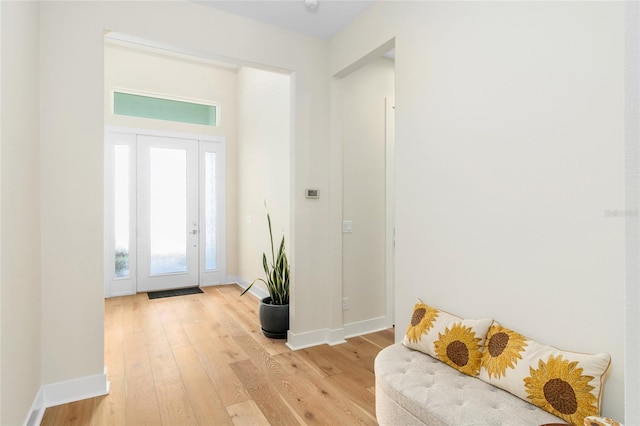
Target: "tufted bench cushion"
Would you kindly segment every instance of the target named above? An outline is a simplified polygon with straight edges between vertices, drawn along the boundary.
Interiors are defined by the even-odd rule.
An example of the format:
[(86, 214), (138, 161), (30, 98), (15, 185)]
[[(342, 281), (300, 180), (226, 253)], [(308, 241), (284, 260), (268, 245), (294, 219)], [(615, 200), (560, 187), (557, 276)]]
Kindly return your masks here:
[(479, 379), (468, 376), (421, 352), (409, 349), (399, 342), (382, 350), (375, 359), (376, 395), (376, 416), (380, 425), (395, 425), (468, 426), (472, 425), (479, 426), (499, 425), (504, 426), (535, 426), (551, 423), (566, 423), (557, 417)]

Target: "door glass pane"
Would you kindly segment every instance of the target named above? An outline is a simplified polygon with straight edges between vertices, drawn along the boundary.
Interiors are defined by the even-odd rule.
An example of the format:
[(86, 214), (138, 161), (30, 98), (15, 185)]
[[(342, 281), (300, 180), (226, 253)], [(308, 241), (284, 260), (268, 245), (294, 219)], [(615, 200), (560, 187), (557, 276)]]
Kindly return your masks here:
[(216, 154), (211, 152), (206, 152), (205, 155), (205, 270), (213, 270), (217, 269), (216, 225)]
[(129, 179), (130, 161), (130, 157), (129, 146), (123, 145), (115, 145), (114, 150), (115, 165), (114, 182), (114, 222), (115, 244), (115, 278), (122, 278), (129, 277), (129, 258), (130, 236), (130, 195), (129, 191), (130, 183)]
[(151, 147), (150, 152), (150, 274), (155, 275), (187, 271), (186, 234), (186, 213), (187, 209), (186, 184), (186, 150)]

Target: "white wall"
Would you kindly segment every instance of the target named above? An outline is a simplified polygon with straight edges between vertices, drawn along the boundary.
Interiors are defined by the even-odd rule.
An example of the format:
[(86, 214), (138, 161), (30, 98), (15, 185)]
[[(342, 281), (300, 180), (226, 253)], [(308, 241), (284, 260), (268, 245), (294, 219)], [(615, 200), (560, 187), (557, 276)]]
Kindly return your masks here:
[(625, 46), (626, 63), (625, 68), (625, 103), (626, 111), (625, 146), (626, 150), (625, 159), (626, 187), (625, 195), (626, 211), (630, 214), (625, 214), (626, 254), (625, 336), (625, 424), (640, 424), (640, 405), (636, 403), (640, 398), (640, 363), (637, 358), (640, 350), (640, 272), (640, 176), (638, 172), (640, 164), (640, 88), (640, 2), (627, 2), (625, 6), (626, 35)]
[(263, 64), (295, 72), (293, 139), (291, 173), (290, 254), (295, 264), (291, 331), (294, 335), (325, 327), (327, 320), (323, 309), (327, 283), (327, 198), (311, 203), (304, 199), (304, 187), (316, 187), (322, 190), (327, 187), (328, 135), (327, 117), (329, 84), (326, 77), (327, 42), (227, 14), (190, 2), (45, 2), (41, 4), (40, 53), (42, 119), (41, 126), (42, 244), (43, 309), (42, 378), (44, 384), (103, 373), (103, 276), (102, 253), (103, 194), (104, 62), (104, 31), (109, 30), (171, 45), (217, 57), (234, 58), (255, 64)]
[[(121, 42), (108, 41), (105, 45), (105, 91), (104, 95), (105, 121), (106, 125), (140, 128), (192, 134), (219, 136), (226, 138), (227, 220), (227, 275), (237, 275), (237, 222), (237, 181), (236, 161), (238, 143), (236, 135), (236, 84), (237, 76), (235, 67), (220, 67), (210, 62), (162, 51), (136, 48)], [(112, 92), (114, 88), (131, 89), (177, 97), (214, 102), (220, 102), (220, 120), (217, 127), (113, 115)]]
[[(259, 277), (264, 278), (262, 265), (262, 253), (267, 253), (267, 258), (271, 260), (271, 251), (264, 202), (267, 202), (271, 218), (275, 250), (277, 251), (284, 232), (287, 254), (291, 245), (290, 236), (290, 197), (291, 189), (290, 174), (291, 150), (290, 137), (290, 94), (291, 80), (289, 75), (243, 67), (238, 73), (238, 210), (239, 214), (238, 229), (238, 275), (248, 283)], [(260, 282), (256, 284), (266, 292), (266, 286)]]
[(341, 115), (343, 150), (343, 188), (342, 201), (343, 219), (353, 221), (353, 233), (343, 234), (343, 297), (349, 298), (349, 309), (343, 312), (343, 321), (345, 325), (366, 322), (374, 326), (380, 322), (369, 323), (386, 316), (386, 213), (385, 98), (392, 99), (394, 94), (394, 65), (391, 59), (379, 58), (338, 81), (341, 98)]
[(596, 3), (380, 2), (331, 42), (331, 73), (338, 72), (394, 36), (396, 49), (396, 139), (397, 155), (396, 312), (397, 340), (401, 337), (409, 321), (409, 312), (417, 296), (434, 305), (466, 317), (491, 317), (541, 342), (576, 351), (611, 353), (613, 362), (604, 397), (604, 415), (622, 419), (624, 414), (624, 219), (605, 217), (605, 210), (624, 207), (624, 3)]
[(42, 311), (42, 382), (48, 384), (103, 373), (104, 364), (103, 285), (103, 201), (103, 54), (102, 29), (61, 3), (42, 3), (41, 11), (40, 44), (41, 141), (42, 287), (43, 306)]
[(0, 240), (2, 250), (0, 258), (1, 330), (0, 370), (2, 374), (0, 382), (0, 425), (22, 424), (40, 387), (41, 379), (40, 356), (41, 340), (40, 307), (41, 292), (40, 263), (40, 193), (39, 174), (38, 27), (39, 5), (32, 2), (0, 2), (2, 35), (1, 44), (1, 127), (0, 200), (1, 205)]

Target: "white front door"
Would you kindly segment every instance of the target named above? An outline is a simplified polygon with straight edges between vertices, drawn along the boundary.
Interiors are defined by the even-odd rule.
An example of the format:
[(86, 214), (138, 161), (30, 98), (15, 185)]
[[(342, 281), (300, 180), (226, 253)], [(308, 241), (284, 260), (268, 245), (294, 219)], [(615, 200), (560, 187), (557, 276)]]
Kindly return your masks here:
[(106, 133), (105, 156), (105, 297), (111, 297), (173, 288), (226, 284), (225, 144), (224, 139), (129, 129), (109, 128)]
[(172, 288), (190, 287), (199, 285), (198, 268), (199, 219), (198, 208), (198, 141), (155, 136), (137, 135), (138, 187), (138, 219), (138, 270), (137, 291), (154, 291)]

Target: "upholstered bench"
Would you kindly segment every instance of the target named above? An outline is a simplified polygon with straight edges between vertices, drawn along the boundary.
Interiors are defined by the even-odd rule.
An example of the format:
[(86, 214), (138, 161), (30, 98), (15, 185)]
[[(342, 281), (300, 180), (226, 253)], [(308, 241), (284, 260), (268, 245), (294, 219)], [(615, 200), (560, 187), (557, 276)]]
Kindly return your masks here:
[(376, 399), (376, 414), (379, 425), (480, 426), (532, 426), (566, 424), (595, 426), (620, 424), (609, 419), (599, 417), (605, 375), (610, 365), (611, 358), (607, 353), (589, 354), (566, 351), (539, 343), (501, 325), (490, 318), (476, 319), (464, 319), (427, 305), (419, 299), (413, 309), (409, 326), (402, 341), (382, 350), (375, 359)]
[(504, 426), (537, 426), (548, 423), (566, 423), (557, 417), (477, 378), (468, 376), (425, 354), (397, 343), (382, 350), (375, 359), (376, 397), (376, 416), (380, 425), (384, 425), (477, 426), (499, 425)]

